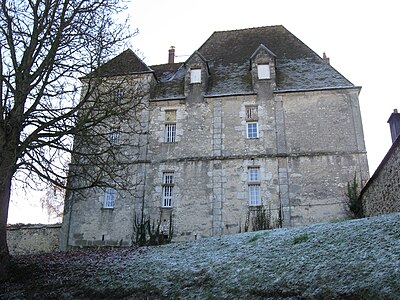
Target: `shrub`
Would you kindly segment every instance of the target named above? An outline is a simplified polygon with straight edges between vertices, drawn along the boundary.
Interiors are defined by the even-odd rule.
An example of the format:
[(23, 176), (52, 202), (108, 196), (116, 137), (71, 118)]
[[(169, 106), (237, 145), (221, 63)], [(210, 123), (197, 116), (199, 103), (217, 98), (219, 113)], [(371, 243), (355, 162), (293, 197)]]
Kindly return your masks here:
[(347, 190), (346, 195), (348, 199), (348, 206), (349, 210), (354, 218), (362, 218), (364, 217), (362, 201), (360, 197), (359, 196), (360, 194), (359, 187), (356, 174), (354, 174), (354, 176), (353, 181), (347, 183)]

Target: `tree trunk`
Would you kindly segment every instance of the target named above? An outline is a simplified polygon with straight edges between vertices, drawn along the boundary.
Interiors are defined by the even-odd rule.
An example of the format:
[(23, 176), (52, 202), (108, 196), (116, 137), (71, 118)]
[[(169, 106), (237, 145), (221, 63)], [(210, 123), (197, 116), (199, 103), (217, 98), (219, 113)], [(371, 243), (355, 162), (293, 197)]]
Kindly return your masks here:
[(1, 174), (3, 172), (0, 172), (0, 176), (1, 180), (3, 184), (0, 185), (0, 282), (8, 277), (10, 259), (7, 242), (7, 233), (6, 229), (7, 225), (8, 211), (10, 199), (11, 184), (12, 174), (11, 172), (6, 172), (9, 174)]

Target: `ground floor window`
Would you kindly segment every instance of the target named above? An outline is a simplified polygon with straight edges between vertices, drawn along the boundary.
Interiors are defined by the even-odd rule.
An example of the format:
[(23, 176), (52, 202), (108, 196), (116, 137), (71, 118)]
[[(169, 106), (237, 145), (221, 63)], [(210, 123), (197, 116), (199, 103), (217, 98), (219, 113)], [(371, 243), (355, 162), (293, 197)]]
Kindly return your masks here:
[(162, 197), (162, 207), (172, 207), (173, 203), (173, 199), (174, 181), (174, 172), (164, 172), (163, 175)]
[(258, 184), (251, 184), (248, 186), (249, 200), (249, 205), (252, 206), (256, 206), (261, 205), (260, 189), (260, 185)]

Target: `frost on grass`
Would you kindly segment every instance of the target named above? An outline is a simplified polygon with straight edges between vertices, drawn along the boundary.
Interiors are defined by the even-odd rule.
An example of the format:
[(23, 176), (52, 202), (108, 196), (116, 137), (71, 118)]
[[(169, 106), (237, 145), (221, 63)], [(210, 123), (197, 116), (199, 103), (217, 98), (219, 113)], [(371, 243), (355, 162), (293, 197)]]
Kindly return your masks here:
[(202, 298), (225, 299), (239, 298), (258, 299), (303, 298), (326, 299), (396, 299), (400, 293), (400, 213), (384, 216), (331, 224), (320, 224), (297, 228), (254, 232), (168, 245), (135, 249), (81, 251), (45, 256), (34, 256), (24, 262), (24, 257), (20, 257), (20, 268), (29, 268), (36, 279), (14, 279), (15, 284), (25, 287), (13, 290), (10, 283), (5, 284), (10, 295), (27, 296), (27, 291), (39, 298), (48, 290), (65, 298), (154, 298)]

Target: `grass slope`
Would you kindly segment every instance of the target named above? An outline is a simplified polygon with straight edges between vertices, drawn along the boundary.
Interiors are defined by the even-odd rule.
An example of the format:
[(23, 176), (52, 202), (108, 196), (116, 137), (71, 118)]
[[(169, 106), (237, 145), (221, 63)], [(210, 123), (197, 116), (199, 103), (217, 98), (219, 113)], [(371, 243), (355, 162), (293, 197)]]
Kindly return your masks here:
[(200, 299), (400, 299), (400, 213), (332, 224), (318, 224), (299, 228), (254, 232), (155, 247), (110, 250), (82, 251), (15, 257), (14, 277), (0, 286), (0, 299), (50, 299), (86, 299), (90, 298), (135, 299), (193, 298)]

